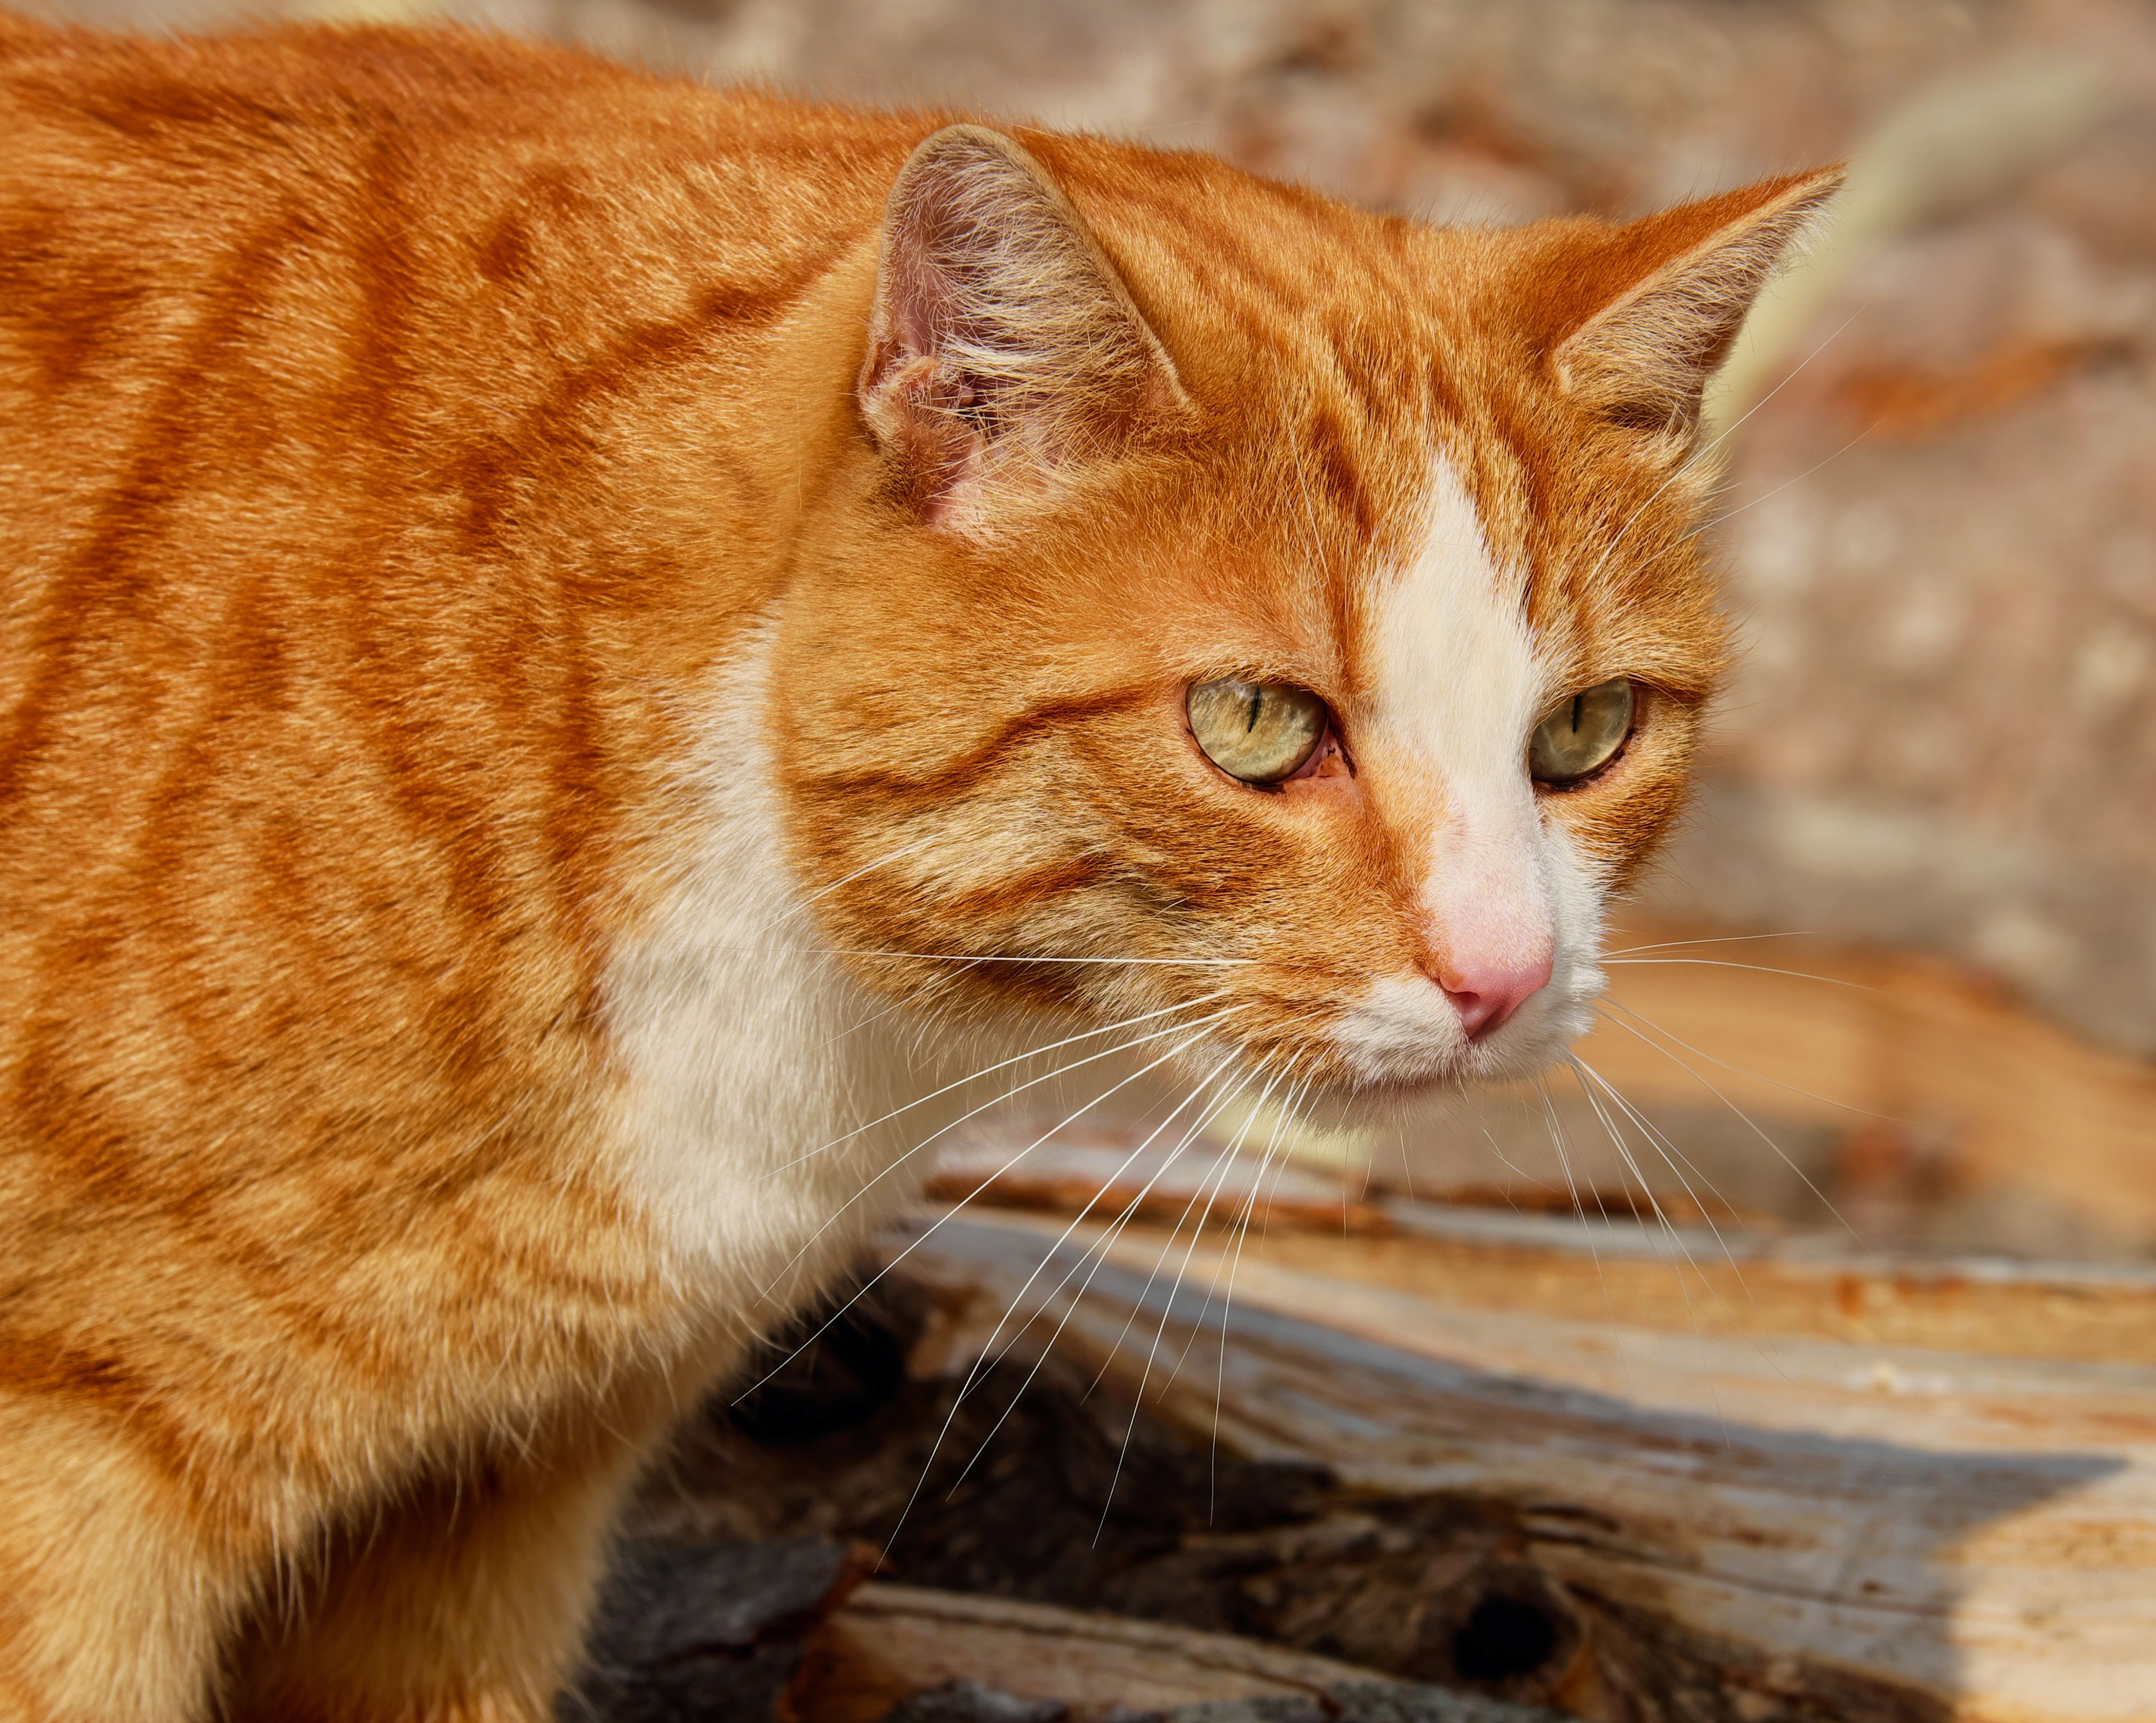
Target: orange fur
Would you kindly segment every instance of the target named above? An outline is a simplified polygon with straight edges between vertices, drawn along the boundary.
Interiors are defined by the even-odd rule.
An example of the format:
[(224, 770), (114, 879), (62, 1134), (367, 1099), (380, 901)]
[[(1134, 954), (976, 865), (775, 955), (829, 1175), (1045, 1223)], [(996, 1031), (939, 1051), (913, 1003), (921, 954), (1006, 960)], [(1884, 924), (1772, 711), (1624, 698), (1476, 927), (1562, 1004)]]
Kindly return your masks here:
[[(1609, 886), (1635, 870), (1673, 818), (1724, 641), (1698, 552), (1690, 404), (1757, 282), (1830, 179), (1786, 180), (1640, 223), (1446, 233), (1356, 212), (1197, 157), (1030, 132), (949, 134), (913, 193), (892, 191), (937, 116), (865, 115), (652, 79), (577, 55), (456, 33), (312, 30), (158, 44), (0, 23), (0, 1717), (540, 1720), (569, 1666), (613, 1504), (648, 1447), (768, 1315), (742, 1288), (693, 1289), (626, 1165), (619, 961), (697, 864), (699, 715), (757, 639), (773, 690), (741, 748), (767, 762), (787, 871), (829, 946), (982, 958), (848, 957), (843, 983), (986, 1020), (1050, 1008), (1093, 1023), (1232, 987), (1239, 1055), (1348, 1082), (1320, 1030), (1374, 972), (1434, 972), (1458, 934), (1416, 908), (1420, 875), (1448, 828), (1445, 785), (1383, 736), (1368, 619), (1414, 539), (1433, 457), (1455, 469), (1561, 689), (1636, 677), (1647, 714), (1620, 769), (1540, 804)], [(1290, 679), (1330, 701), (1344, 750), (1324, 772), (1263, 793), (1209, 768), (1183, 731), (1183, 690), (1230, 673)], [(962, 167), (981, 222), (1034, 221), (1024, 292), (992, 271), (933, 328), (891, 295), (904, 244), (949, 247)], [(1086, 954), (1248, 959), (1234, 972), (993, 961)]]

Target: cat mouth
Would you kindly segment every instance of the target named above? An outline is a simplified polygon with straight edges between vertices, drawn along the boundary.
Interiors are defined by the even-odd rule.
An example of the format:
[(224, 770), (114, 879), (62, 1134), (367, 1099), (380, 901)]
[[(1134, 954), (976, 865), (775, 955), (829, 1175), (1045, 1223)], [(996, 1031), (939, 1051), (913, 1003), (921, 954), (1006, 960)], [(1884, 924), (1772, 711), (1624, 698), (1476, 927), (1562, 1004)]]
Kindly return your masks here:
[(1328, 1038), (1345, 1068), (1337, 1085), (1344, 1092), (1378, 1097), (1419, 1097), (1443, 1090), (1529, 1079), (1564, 1059), (1570, 1045), (1592, 1025), (1594, 989), (1560, 984), (1558, 990), (1543, 990), (1504, 1022), (1479, 1037), (1468, 1036), (1448, 1001), (1426, 982), (1381, 980), (1339, 1018)]

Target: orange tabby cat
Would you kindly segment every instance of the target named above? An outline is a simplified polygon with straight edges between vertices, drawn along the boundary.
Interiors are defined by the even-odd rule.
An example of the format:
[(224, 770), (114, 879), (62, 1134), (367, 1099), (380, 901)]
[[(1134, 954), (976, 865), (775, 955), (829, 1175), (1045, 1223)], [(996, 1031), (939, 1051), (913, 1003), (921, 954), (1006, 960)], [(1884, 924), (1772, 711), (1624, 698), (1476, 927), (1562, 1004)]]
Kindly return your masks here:
[(1206, 1084), (1382, 1095), (1536, 1069), (1581, 1029), (1596, 988), (1599, 908), (1670, 824), (1724, 644), (1697, 546), (1700, 390), (1760, 283), (1835, 178), (1785, 178), (1643, 220), (1443, 233), (1251, 178), (1204, 156), (714, 92), (554, 51), (462, 34), (286, 30), (217, 42), (122, 40), (0, 20), (0, 1714), (14, 1720), (542, 1720), (572, 1662), (612, 1510), (668, 1420), (844, 1263), (915, 1164), (910, 1046), (1117, 1048)]

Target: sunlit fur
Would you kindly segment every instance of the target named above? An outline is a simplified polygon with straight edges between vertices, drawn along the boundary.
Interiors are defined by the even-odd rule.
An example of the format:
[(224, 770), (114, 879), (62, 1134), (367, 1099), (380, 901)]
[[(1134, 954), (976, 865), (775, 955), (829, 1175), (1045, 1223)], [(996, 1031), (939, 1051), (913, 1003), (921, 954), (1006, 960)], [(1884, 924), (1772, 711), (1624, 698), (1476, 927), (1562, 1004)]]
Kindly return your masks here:
[[(1698, 552), (1697, 390), (1757, 285), (1831, 180), (1784, 180), (1640, 223), (1448, 233), (1356, 212), (1202, 158), (1027, 132), (938, 131), (946, 117), (860, 115), (651, 79), (578, 56), (454, 33), (285, 31), (213, 43), (124, 41), (0, 22), (0, 1717), (58, 1720), (541, 1720), (568, 1668), (619, 1495), (670, 1421), (839, 1266), (918, 1166), (916, 1099), (961, 1053), (1129, 1025), (1055, 1061), (1151, 1037), (1129, 1055), (1352, 1094), (1536, 1067), (1582, 1023), (1603, 895), (1636, 870), (1676, 813), (1724, 642)], [(1186, 688), (1221, 675), (1294, 682), (1329, 702), (1337, 744), (1308, 777), (1257, 790), (1213, 768), (1183, 729)], [(1603, 777), (1559, 793), (1528, 786), (1527, 735), (1567, 692), (1623, 674), (1644, 690), (1641, 729)], [(1449, 961), (1549, 951), (1553, 982), (1501, 1031), (1470, 1043), (1434, 977)]]

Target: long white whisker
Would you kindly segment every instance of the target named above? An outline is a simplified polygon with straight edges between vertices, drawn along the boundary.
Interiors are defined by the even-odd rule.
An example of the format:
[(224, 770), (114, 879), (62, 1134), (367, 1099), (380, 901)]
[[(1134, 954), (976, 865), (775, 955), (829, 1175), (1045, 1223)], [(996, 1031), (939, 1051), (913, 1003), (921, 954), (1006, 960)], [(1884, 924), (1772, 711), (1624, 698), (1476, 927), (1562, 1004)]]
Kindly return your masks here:
[[(1692, 1165), (1645, 1115), (1595, 1069), (1580, 1059), (1579, 1065), (1630, 1120), (1676, 1176), (1688, 1199), (1697, 1208), (1717, 1244), (1722, 1249), (1748, 1300), (1757, 1306), (1741, 1269), (1706, 1203), (1702, 1202), (1680, 1163)], [(1717, 1203), (1724, 1201), (1710, 1181), (1702, 1175), (1702, 1182)]]
[[(1024, 1305), (1025, 1300), (1033, 1286), (1067, 1242), (1073, 1233), (1099, 1200), (1099, 1193), (1096, 1194), (1051, 1245), (1040, 1263), (1029, 1275), (991, 1332), (980, 1353), (954, 1396), (952, 1406), (932, 1446), (931, 1452), (924, 1462), (921, 1474), (900, 1515), (886, 1546), (887, 1550), (896, 1538), (925, 1485), (935, 1459), (948, 1434), (960, 1408), (975, 1384), (984, 1375), (984, 1362), (994, 1350), (997, 1342), (1002, 1336), (1004, 1327)], [(1139, 1145), (1101, 1187), (1103, 1192), (1122, 1175), (1168, 1127), (1184, 1108), (1210, 1088), (1214, 1079), (1232, 1062), (1236, 1055), (1232, 1053), (1212, 1069), (1185, 1099), (1172, 1110), (1158, 1127)], [(937, 1227), (950, 1216), (947, 1213), (911, 1244), (881, 1271), (878, 1277), (891, 1271), (904, 1256), (921, 1242)], [(968, 1197), (968, 1201), (993, 1181), (993, 1175), (990, 1181), (986, 1181)], [(1023, 1157), (1023, 1154), (1048, 1138), (1045, 1136), (1013, 1161), (1010, 1164), (1015, 1164), (1015, 1159)], [(1163, 1059), (1173, 1056), (1173, 1052), (1181, 1050), (1178, 1049), (1172, 1051), (1170, 1055), (1164, 1055)], [(1060, 1125), (1055, 1128), (1059, 1130), (1064, 1127)], [(1054, 1135), (1053, 1130), (1047, 1136)], [(957, 1213), (955, 1208), (949, 1213)], [(861, 1295), (855, 1294), (856, 1299)], [(1106, 1099), (1104, 1095), (1097, 1099)], [(1125, 1079), (1126, 1082), (1133, 1079)], [(1064, 1124), (1071, 1122), (1066, 1120)]]
[[(768, 1381), (825, 1332), (956, 1213), (1026, 1155), (1105, 1100), (1204, 1038), (1202, 1033), (1188, 1038), (1137, 1070), (1127, 1075), (1059, 1122), (968, 1193), (966, 1197), (933, 1221), (884, 1265), (815, 1331), (734, 1400), (735, 1404)], [(1243, 1008), (1239, 1005), (1204, 1021), (1209, 1023)], [(1195, 1027), (1186, 1023), (1178, 1028)]]
[(1244, 958), (1173, 958), (1077, 956), (1008, 955), (968, 953), (927, 953), (883, 949), (823, 947), (823, 954), (978, 964), (1096, 965), (1188, 967), (1249, 967), (1260, 960)]
[[(1291, 1075), (1296, 1060), (1291, 1058), (1286, 1068), (1268, 1077), (1266, 1084), (1226, 1147), (1225, 1155), (1215, 1163), (1219, 1177), (1201, 1213), (1193, 1238), (1193, 1249), (1209, 1225), (1215, 1201), (1226, 1187), (1227, 1170), (1233, 1166), (1275, 1089)], [(1192, 1336), (1163, 1386), (1163, 1394), (1172, 1386), (1200, 1336), (1219, 1283), (1221, 1263), (1217, 1258), (1204, 1301), (1192, 1331)], [(1172, 1232), (1168, 1243), (1171, 1247), (1174, 1235)]]
[[(1573, 1208), (1581, 1223), (1607, 1310), (1614, 1323), (1615, 1314), (1594, 1237), (1568, 1156), (1567, 1142), (1552, 1095), (1543, 1077), (1537, 1075), (1534, 1085), (1543, 1101), (1545, 1117)], [(1604, 1208), (1602, 1213), (1606, 1231), (1609, 1228), (1609, 1218)], [(1598, 1208), (1601, 1208), (1598, 1193)]]
[[(1239, 1218), (1235, 1247), (1223, 1302), (1223, 1314), (1216, 1374), (1216, 1398), (1209, 1468), (1209, 1525), (1217, 1506), (1217, 1469), (1219, 1424), (1224, 1396), (1224, 1367), (1235, 1279), (1250, 1223), (1268, 1167), (1307, 1085), (1291, 1090), (1285, 1100)], [(1297, 1054), (1285, 1074), (1291, 1078)]]
[(1604, 953), (1604, 960), (1632, 955), (1640, 952), (1687, 948), (1700, 946), (1742, 942), (1773, 939), (1814, 936), (1808, 931), (1792, 931), (1776, 933), (1707, 937), (1669, 941), (1614, 949)]
[(761, 934), (773, 931), (792, 917), (803, 913), (815, 902), (879, 868), (907, 857), (942, 841), (940, 834), (931, 833), (915, 843), (887, 854), (804, 897), (801, 901), (788, 907), (757, 931)]
[[(1648, 1122), (1639, 1110), (1604, 1079), (1585, 1065), (1582, 1064), (1609, 1095), (1612, 1100), (1632, 1118), (1671, 1167), (1672, 1171), (1676, 1171), (1681, 1182), (1684, 1184), (1688, 1197), (1700, 1208), (1710, 1230), (1723, 1250), (1740, 1287), (1756, 1311), (1758, 1308), (1758, 1302), (1743, 1275), (1743, 1272), (1711, 1216), (1706, 1213), (1704, 1205), (1699, 1203), (1697, 1197), (1671, 1156), (1676, 1146), (1667, 1141), (1667, 1138)], [(1755, 1339), (1749, 1341), (1754, 1351), (1760, 1356), (1779, 1374), (1788, 1379), (1786, 1373), (1778, 1361), (1758, 1344)], [(1726, 1303), (1709, 1283), (1707, 1286), (1708, 1292), (1727, 1310)], [(1682, 1156), (1681, 1151), (1676, 1151), (1677, 1159), (1683, 1160), (1689, 1165), (1688, 1158)], [(1712, 1192), (1713, 1188), (1710, 1182), (1708, 1188)]]
[(1776, 397), (1837, 339), (1871, 305), (1868, 302), (1861, 305), (1826, 336), (1753, 405), (1717, 436), (1710, 449), (1725, 440)]
[(944, 972), (932, 974), (919, 987), (914, 989), (903, 998), (894, 1002), (830, 1036), (819, 1044), (819, 1051), (904, 1009), (916, 1006), (935, 989), (950, 987), (965, 972), (963, 969), (957, 972)]
[[(1684, 1070), (1717, 1100), (1728, 1108), (1774, 1152), (1778, 1158), (1796, 1175), (1851, 1235), (1860, 1239), (1861, 1235), (1840, 1213), (1832, 1203), (1803, 1170), (1759, 1125), (1702, 1075), (1677, 1056), (1621, 1018), (1608, 1017), (1604, 1013), (1605, 1020), (1625, 1028)], [(1611, 998), (1604, 1003), (1621, 1012), (1625, 1017), (1635, 1018), (1656, 1034), (1671, 1040), (1695, 1053), (1699, 1052), (1634, 1009)], [(1732, 1066), (1724, 1066), (1740, 1074), (1750, 1075)], [(1701, 1057), (1712, 1059), (1711, 1055), (1699, 1054)], [(1802, 1090), (1792, 1090), (1795, 1093), (1803, 1094)]]
[(1598, 1003), (1621, 1012), (1654, 1029), (1656, 1033), (1709, 1063), (1737, 1074), (1813, 1101), (1862, 1116), (1897, 1124), (1907, 1124), (1907, 1120), (1829, 1097), (1738, 1067), (1705, 1052), (1645, 1017), (1643, 1013), (1613, 997), (1606, 997)]
[[(1232, 1006), (1206, 1018), (1178, 1023), (1073, 1061), (1014, 1086), (968, 1110), (930, 1134), (875, 1172), (846, 1201), (837, 1207), (765, 1286), (759, 1296), (761, 1301), (767, 1301), (773, 1290), (832, 1226), (835, 1225), (848, 1210), (868, 1195), (875, 1187), (925, 1149), (981, 1113), (991, 1110), (1026, 1090), (1050, 1081), (1088, 1064), (1122, 1054), (1153, 1041), (1210, 1024), (1247, 1007)], [(1165, 1013), (1155, 1013), (1147, 1014), (1153, 1017)], [(1187, 1009), (1188, 1006), (1173, 1008)]]
[[(1620, 1131), (1609, 1117), (1588, 1082), (1584, 1069), (1575, 1054), (1565, 1057), (1591, 1109), (1604, 1125), (1625, 1166), (1637, 1182), (1666, 1237), (1673, 1244), (1711, 1295), (1712, 1289), (1655, 1196), (1650, 1184), (1637, 1165)], [(1704, 1339), (1681, 1266), (1671, 1264), (1696, 1340)], [(1726, 1444), (1729, 1440), (1726, 1419), (1720, 1405), (1718, 1387), (1710, 1376), (1708, 1384), (1718, 1418), (1722, 1423)]]
[(1711, 530), (1782, 493), (1840, 458), (1868, 437), (1878, 427), (1876, 422), (1866, 426), (1831, 454), (1768, 491), (1710, 520), (1702, 530)]
[(1713, 967), (1749, 971), (1845, 987), (1861, 991), (1879, 992), (1877, 987), (1843, 978), (1823, 976), (1771, 967), (1715, 959), (1677, 957), (1648, 958), (1617, 956), (1612, 953), (1600, 960), (1604, 967)]
[[(1112, 1246), (1131, 1220), (1138, 1213), (1147, 1195), (1206, 1123), (1230, 1104), (1247, 1085), (1247, 1079), (1216, 1103), (1210, 1105), (1192, 1125), (1149, 1182), (1129, 1199), (1120, 1213), (1111, 1221), (1101, 1238), (1081, 1251), (1077, 1260), (1042, 1302), (1043, 1310), (1061, 1295), (1090, 1257), (1094, 1260), (1077, 1292), (1066, 1302), (1064, 1315), (1029, 1371), (1025, 1378), (950, 1487), (954, 1491), (987, 1451), (988, 1447), (1038, 1375), (1070, 1319), (1081, 1305), (1100, 1268), (1106, 1264)], [(1022, 1336), (1015, 1330), (1010, 1341), (988, 1367), (1001, 1363)], [(1110, 1356), (1121, 1344), (1121, 1336), (1109, 1350)], [(962, 1400), (971, 1384), (970, 1381), (959, 1394)]]
[[(1006, 1059), (947, 1084), (773, 1168), (762, 1177), (769, 1178), (846, 1143), (862, 1134), (978, 1079), (1062, 1048), (1206, 1004), (1227, 996), (1224, 988), (1194, 999), (1138, 1014), (1107, 1025), (1088, 1029)], [(983, 1110), (1029, 1087), (1140, 1043), (1132, 1042), (1065, 1066), (1002, 1094), (973, 1111)], [(953, 1126), (974, 1115), (971, 1112), (952, 1122)], [(1173, 1027), (1162, 1033), (1174, 1033)]]
[[(1190, 1213), (1217, 1176), (1224, 1175), (1235, 1145), (1247, 1131), (1251, 1119), (1246, 1119), (1238, 1136), (1217, 1154), (1207, 1174), (1193, 1191), (1168, 1238), (1144, 1288), (1133, 1305), (1131, 1315), (1116, 1340), (1107, 1350), (1107, 1357), (1086, 1392), (1089, 1396), (1106, 1374), (1109, 1363), (1121, 1347), (1142, 1308), (1144, 1300), (1157, 1280), (1158, 1274)], [(1242, 1079), (1222, 1101), (1212, 1109), (1209, 1116), (1216, 1116), (1241, 1095), (1255, 1079), (1255, 1073)], [(1213, 1201), (1208, 1197), (1205, 1206), (1206, 1215), (1209, 1216)], [(1269, 1094), (1273, 1085), (1269, 1081), (1265, 1093)], [(1203, 1228), (1204, 1220), (1201, 1217), (1199, 1230)], [(1194, 1233), (1194, 1246), (1198, 1235)]]
[[(1101, 1253), (1093, 1271), (1106, 1262), (1107, 1248), (1137, 1215), (1152, 1191), (1173, 1167), (1182, 1153), (1210, 1121), (1228, 1107), (1247, 1086), (1250, 1079), (1245, 1078), (1219, 1099), (1209, 1102), (1186, 1130), (1152, 1176), (1127, 1203), (1116, 1216), (1108, 1223), (1102, 1239), (1082, 1251), (1078, 1263), (1049, 1296), (1052, 1299), (1064, 1289), (1091, 1254), (1097, 1249)], [(1111, 1176), (1096, 1195), (1096, 1199), (1106, 1195), (1113, 1184), (1115, 1176)], [(1080, 1297), (1091, 1284), (1094, 1274), (1089, 1271), (1086, 1282), (1081, 1285)], [(1165, 1120), (1147, 1141), (1151, 1141), (1164, 1131), (1168, 1121)], [(1187, 1218), (1189, 1207), (1196, 1201), (1196, 1192), (1186, 1203), (1184, 1213)], [(1180, 1223), (1175, 1230), (1179, 1233)], [(1015, 1336), (1011, 1344), (1016, 1344)], [(1006, 1355), (1009, 1348), (1008, 1345), (1005, 1349)]]
[[(1564, 1062), (1572, 1069), (1584, 1095), (1604, 1128), (1632, 1178), (1636, 1182), (1663, 1233), (1700, 1278), (1703, 1286), (1707, 1285), (1691, 1253), (1661, 1204), (1618, 1125), (1611, 1119), (1590, 1084), (1589, 1072), (1575, 1054), (1566, 1054)], [(1697, 1337), (1700, 1333), (1697, 1315), (1691, 1299), (1689, 1287), (1680, 1268), (1676, 1279)]]
[(1640, 505), (1625, 522), (1599, 560), (1589, 577), (1590, 584), (1600, 573), (1630, 530), (1653, 502), (1674, 485), (1704, 464), (1738, 429), (1789, 384), (1853, 322), (1858, 313), (1853, 312), (1755, 404), (1686, 459)]

